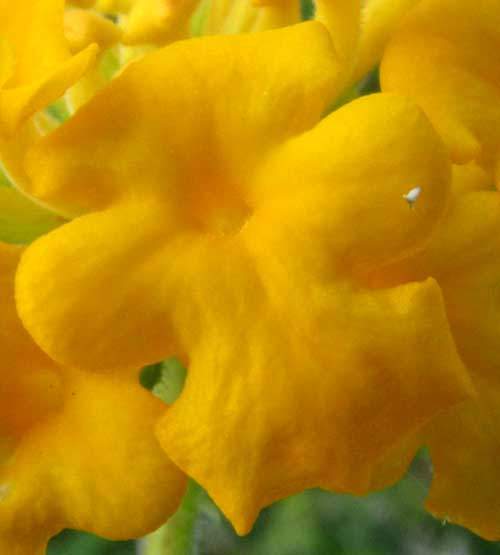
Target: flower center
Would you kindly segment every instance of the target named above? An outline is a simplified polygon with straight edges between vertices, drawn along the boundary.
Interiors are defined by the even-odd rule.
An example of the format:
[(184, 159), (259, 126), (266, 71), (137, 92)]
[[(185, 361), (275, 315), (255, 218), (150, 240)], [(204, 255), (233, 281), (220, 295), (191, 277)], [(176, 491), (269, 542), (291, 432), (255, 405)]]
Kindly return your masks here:
[(241, 196), (240, 192), (233, 187), (228, 187), (221, 184), (206, 183), (192, 192), (187, 200), (188, 218), (191, 225), (201, 232), (228, 235), (233, 235), (239, 232), (249, 217), (251, 212), (250, 208)]

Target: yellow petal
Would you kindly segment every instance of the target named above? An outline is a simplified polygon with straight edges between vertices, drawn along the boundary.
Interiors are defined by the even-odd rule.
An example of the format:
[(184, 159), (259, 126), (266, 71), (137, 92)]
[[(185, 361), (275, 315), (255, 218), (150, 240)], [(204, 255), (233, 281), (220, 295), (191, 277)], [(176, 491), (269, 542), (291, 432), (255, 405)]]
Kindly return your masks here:
[(378, 63), (382, 57), (385, 47), (397, 29), (407, 12), (422, 0), (364, 0), (362, 6), (361, 25), (355, 70), (353, 74), (352, 80), (357, 81)]
[(500, 140), (500, 105), (498, 98), (500, 91), (500, 62), (485, 53), (498, 51), (500, 47), (500, 4), (495, 0), (486, 0), (476, 3), (465, 0), (422, 0), (408, 16), (387, 47), (381, 67), (381, 81), (383, 90), (408, 93), (422, 106), (444, 139), (455, 162), (460, 164), (473, 160), (494, 171), (499, 158)]
[[(171, 233), (168, 212), (152, 200), (142, 205), (138, 202), (80, 218), (37, 240), (25, 254), (18, 273), (18, 286), (22, 293), (18, 299), (22, 318), (30, 323), (31, 331), (37, 342), (59, 362), (70, 365), (102, 369), (125, 366), (137, 367), (163, 359), (172, 354), (172, 336), (167, 318), (165, 302), (157, 285), (174, 258), (167, 252), (165, 258), (157, 254), (163, 243), (168, 243)], [(69, 272), (63, 269), (71, 259), (79, 263)], [(43, 312), (36, 309), (38, 301), (49, 303)], [(54, 332), (60, 325), (65, 328), (64, 336)], [(33, 264), (40, 267), (35, 276)]]
[(499, 378), (500, 354), (498, 348), (498, 330), (500, 326), (500, 309), (498, 292), (498, 283), (500, 279), (500, 241), (498, 231), (500, 224), (500, 194), (486, 185), (492, 181), (484, 172), (473, 166), (454, 167), (454, 192), (450, 206), (442, 222), (424, 251), (417, 255), (380, 270), (373, 276), (378, 286), (388, 286), (406, 281), (419, 280), (431, 276), (437, 280), (443, 292), (449, 320), (459, 353), (471, 372), (497, 382)]
[(102, 50), (109, 48), (118, 42), (121, 37), (121, 32), (120, 28), (108, 19), (92, 11), (80, 9), (67, 10), (64, 14), (64, 34), (72, 52), (77, 53), (93, 43), (97, 43)]
[(166, 406), (140, 386), (135, 376), (129, 372), (120, 376), (88, 374), (56, 366), (34, 343), (22, 327), (15, 310), (13, 291), (14, 274), (21, 249), (0, 244), (0, 300), (3, 308), (0, 317), (0, 547), (3, 553), (22, 555), (42, 554), (50, 537), (65, 527), (81, 529), (113, 539), (124, 539), (140, 536), (159, 526), (177, 507), (186, 484), (185, 477), (164, 455), (153, 433), (154, 424)]
[(316, 0), (315, 4), (316, 8), (315, 19), (325, 24), (331, 35), (336, 52), (344, 67), (345, 74), (344, 79), (348, 79), (355, 63), (359, 43), (360, 31), (361, 4), (360, 0), (337, 0), (333, 2), (330, 0)]
[[(1, 359), (3, 368), (8, 369), (9, 378), (19, 374), (25, 369), (50, 367), (54, 365), (48, 359), (36, 346), (29, 335), (20, 324), (13, 300), (13, 279), (21, 252), (20, 248), (0, 242), (0, 278), (1, 282), (0, 293), (2, 297), (2, 325), (0, 329), (0, 345), (2, 345), (2, 355)], [(2, 383), (5, 384), (6, 369), (1, 372), (2, 378)]]
[[(459, 264), (451, 265), (448, 272), (438, 278), (444, 293), (451, 326), (460, 354), (472, 372), (488, 378), (499, 383), (498, 369), (500, 364), (500, 354), (498, 350), (498, 331), (500, 327), (500, 307), (498, 297), (498, 285), (500, 277), (500, 266), (498, 259), (500, 252), (500, 245), (496, 237), (483, 233), (476, 233), (474, 239), (483, 239), (486, 243), (471, 241), (466, 247), (477, 247), (477, 257), (469, 251), (465, 251), (463, 266)], [(499, 199), (488, 198), (485, 193), (474, 202), (463, 203), (460, 209), (463, 216), (473, 210), (473, 214), (495, 223), (494, 231), (497, 232), (500, 221), (500, 204)], [(484, 247), (489, 241), (493, 243), (490, 248)], [(467, 216), (468, 222), (472, 222), (474, 217)], [(487, 262), (482, 256), (492, 256)], [(492, 229), (492, 227), (486, 226), (482, 230)]]
[(497, 382), (478, 381), (477, 385), (479, 394), (477, 398), (455, 408), (436, 418), (425, 432), (425, 438), (428, 444), (434, 468), (434, 477), (426, 507), (431, 512), (441, 519), (462, 525), (485, 538), (494, 541), (500, 540), (500, 525), (498, 517), (500, 509), (500, 480), (498, 463), (500, 455), (500, 434), (498, 427), (500, 416), (500, 389)]
[(102, 69), (103, 58), (106, 51), (120, 41), (122, 34), (121, 29), (108, 19), (93, 11), (78, 9), (73, 9), (65, 11), (64, 18), (64, 31), (72, 52), (77, 52), (94, 43), (98, 45), (101, 53), (98, 57), (97, 61), (73, 87), (68, 91), (66, 98), (71, 111), (74, 112), (91, 98), (102, 88), (106, 85), (109, 80)]
[(62, 95), (66, 89), (79, 79), (93, 62), (97, 49), (96, 45), (91, 45), (68, 60), (60, 64), (43, 78), (33, 83), (6, 88), (0, 92), (0, 123), (7, 135), (12, 135), (23, 121), (37, 111), (45, 107)]
[(11, 77), (4, 83), (4, 87), (0, 92), (0, 126), (3, 132), (9, 135), (13, 133), (22, 122), (36, 111), (46, 106), (59, 97), (72, 84), (79, 79), (91, 64), (95, 56), (96, 50), (95, 44), (71, 58), (63, 33), (63, 20), (64, 0), (22, 0), (13, 4), (7, 0), (1, 0), (0, 5), (2, 16), (0, 23), (0, 35), (6, 39), (13, 54), (14, 60)]
[(82, 8), (90, 8), (95, 4), (95, 0), (68, 0), (68, 4)]
[(25, 433), (8, 460), (0, 470), (0, 478), (4, 493), (0, 511), (1, 535), (10, 548), (6, 553), (13, 553), (26, 538), (44, 545), (52, 535), (64, 527), (81, 529), (112, 539), (126, 539), (144, 535), (162, 524), (177, 508), (186, 484), (185, 476), (165, 457), (152, 433), (154, 423), (165, 406), (136, 383), (112, 377), (65, 370), (60, 373), (63, 386), (63, 407)]
[(133, 5), (136, 0), (96, 0), (96, 8), (103, 12), (108, 13), (125, 13), (129, 11)]
[[(239, 260), (231, 257), (231, 267), (221, 271), (206, 286), (199, 325), (204, 332), (197, 335), (189, 352), (190, 363), (186, 387), (158, 428), (159, 437), (170, 458), (203, 485), (240, 534), (248, 532), (260, 509), (277, 500), (312, 486), (359, 494), (398, 479), (404, 467), (398, 461), (391, 467), (382, 460), (440, 409), (460, 401), (467, 392), (467, 382), (449, 334), (438, 289), (432, 281), (386, 291), (370, 292), (332, 286), (331, 290), (302, 288), (303, 296), (296, 302), (302, 306), (305, 317), (294, 307), (274, 309), (249, 273), (250, 260)], [(211, 256), (210, 267), (215, 269), (228, 258), (205, 251), (204, 261)], [(297, 293), (293, 284), (281, 292), (288, 301)], [(211, 269), (199, 262), (200, 269)]]
[(0, 36), (0, 88), (4, 85), (7, 80), (11, 77), (14, 70), (14, 58), (12, 50), (7, 40)]
[[(253, 192), (256, 205), (264, 204), (259, 213), (264, 224), (259, 241), (264, 247), (287, 236), (291, 238), (288, 255), (293, 260), (308, 259), (308, 264), (321, 267), (336, 266), (334, 271), (362, 273), (421, 248), (429, 239), (446, 208), (449, 191), (450, 171), (443, 146), (423, 114), (411, 101), (396, 95), (379, 94), (365, 97), (350, 103), (332, 114), (312, 130), (289, 142), (275, 152), (259, 175)], [(421, 193), (412, 210), (403, 196), (416, 187), (421, 187)], [(319, 256), (318, 245), (324, 248), (322, 260)], [(274, 220), (274, 226), (266, 225), (269, 219)]]
[(123, 42), (127, 44), (156, 43), (163, 43), (181, 38), (187, 37), (189, 33), (188, 23), (198, 0), (136, 0), (133, 4), (131, 9), (123, 24), (124, 32)]
[[(0, 23), (0, 33), (10, 44), (15, 57), (15, 71), (8, 86), (19, 86), (42, 78), (58, 64), (64, 62), (68, 58), (67, 47), (64, 38), (62, 24), (63, 20), (64, 0), (20, 0), (14, 4), (8, 0), (1, 0), (0, 5), (2, 16)], [(38, 63), (33, 63), (35, 59)]]
[[(106, 93), (95, 98), (73, 118), (43, 141), (29, 157), (28, 166), (34, 183), (30, 193), (66, 212), (78, 213), (84, 208), (100, 208), (118, 197), (151, 188), (172, 198), (185, 194), (189, 203), (195, 202), (202, 189), (241, 187), (249, 181), (259, 160), (271, 149), (291, 136), (314, 125), (328, 104), (335, 83), (336, 67), (328, 35), (322, 26), (316, 23), (308, 23), (282, 30), (234, 37), (212, 37), (177, 43), (158, 51), (131, 65), (106, 88)], [(184, 183), (193, 183), (190, 189)]]

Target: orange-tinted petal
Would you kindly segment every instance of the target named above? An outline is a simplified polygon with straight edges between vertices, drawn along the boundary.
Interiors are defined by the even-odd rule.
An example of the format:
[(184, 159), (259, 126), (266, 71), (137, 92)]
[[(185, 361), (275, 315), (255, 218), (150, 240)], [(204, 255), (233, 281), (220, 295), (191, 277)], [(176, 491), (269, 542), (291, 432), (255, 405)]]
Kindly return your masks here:
[(43, 141), (29, 158), (28, 164), (33, 183), (32, 194), (76, 214), (82, 208), (98, 208), (122, 195), (129, 195), (145, 188), (151, 188), (177, 202), (179, 195), (186, 195), (185, 203), (195, 203), (201, 189), (241, 188), (249, 181), (258, 162), (272, 148), (289, 137), (310, 127), (317, 121), (328, 103), (337, 72), (328, 35), (320, 24), (308, 23), (283, 30), (235, 37), (213, 37), (175, 43), (148, 56), (130, 66), (106, 88), (106, 94), (99, 95), (73, 118)]
[[(432, 281), (374, 293), (335, 286), (328, 290), (303, 287), (302, 312), (272, 307), (247, 270), (252, 261), (233, 257), (229, 268), (208, 283), (200, 316), (201, 333), (189, 351), (190, 363), (186, 387), (158, 428), (161, 443), (173, 461), (202, 484), (240, 533), (247, 533), (261, 508), (277, 500), (312, 486), (360, 494), (399, 478), (404, 467), (399, 461), (391, 467), (383, 459), (438, 411), (463, 399), (468, 390), (467, 381), (450, 337), (438, 288)], [(291, 287), (281, 292), (287, 300), (298, 292)], [(212, 253), (214, 269), (225, 260)], [(202, 261), (197, 265), (206, 271)]]
[[(336, 272), (361, 273), (403, 256), (422, 247), (429, 239), (446, 208), (450, 182), (450, 169), (442, 144), (422, 112), (408, 99), (395, 95), (380, 94), (365, 97), (350, 103), (332, 114), (312, 130), (290, 141), (274, 153), (259, 175), (253, 191), (255, 204), (261, 207), (254, 225), (264, 221), (264, 227), (259, 231), (256, 248), (267, 250), (272, 257), (271, 245), (278, 241), (287, 248), (289, 259), (320, 268), (335, 267)], [(421, 194), (411, 210), (403, 196), (415, 187), (421, 187)]]

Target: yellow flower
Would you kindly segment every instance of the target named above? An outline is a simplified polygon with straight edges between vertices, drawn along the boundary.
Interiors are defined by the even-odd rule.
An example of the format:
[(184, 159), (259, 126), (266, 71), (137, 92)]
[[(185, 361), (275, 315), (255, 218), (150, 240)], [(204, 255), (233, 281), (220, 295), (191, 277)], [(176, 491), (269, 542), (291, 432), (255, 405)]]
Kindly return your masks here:
[(494, 174), (498, 185), (500, 153), (500, 64), (493, 54), (500, 49), (500, 3), (495, 0), (483, 0), (476, 2), (465, 0), (422, 0), (408, 16), (388, 45), (381, 68), (381, 81), (383, 90), (400, 92), (411, 95), (426, 112), (445, 142), (454, 161), (459, 164), (475, 161)]
[(16, 314), (13, 291), (14, 274), (22, 249), (0, 243), (0, 299), (2, 307), (0, 329), (0, 552), (4, 554), (29, 555), (44, 554), (48, 539), (65, 527), (82, 529), (113, 539), (123, 539), (140, 536), (159, 526), (176, 509), (185, 486), (185, 477), (162, 453), (153, 431), (156, 420), (166, 406), (140, 387), (133, 372), (88, 373), (57, 365), (38, 348), (23, 328)]
[(0, 134), (12, 135), (26, 119), (58, 98), (71, 85), (81, 77), (93, 61), (97, 46), (93, 45), (72, 56), (69, 51), (63, 32), (63, 20), (64, 0), (21, 0), (14, 2), (7, 0), (0, 0), (0, 99)]
[(491, 178), (477, 166), (454, 167), (452, 201), (442, 224), (431, 241), (423, 252), (378, 271), (371, 278), (370, 285), (380, 287), (434, 277), (441, 287), (452, 332), (460, 355), (469, 370), (478, 394), (471, 400), (436, 417), (420, 434), (420, 441), (428, 444), (434, 468), (435, 474), (427, 505), (428, 509), (440, 517), (462, 524), (488, 539), (495, 540), (500, 539), (500, 526), (497, 516), (500, 509), (500, 487), (498, 468), (498, 455), (500, 451), (500, 434), (498, 428), (500, 405), (500, 353), (498, 347), (498, 331), (500, 327), (500, 298), (499, 294), (500, 272), (500, 194), (492, 189)]
[[(185, 390), (157, 428), (163, 447), (174, 462), (204, 486), (241, 533), (247, 532), (261, 507), (311, 486), (360, 493), (391, 483), (403, 473), (407, 458), (393, 462), (401, 443), (437, 413), (469, 396), (470, 385), (451, 338), (439, 289), (432, 280), (375, 290), (362, 284), (365, 274), (425, 247), (445, 209), (449, 191), (449, 166), (442, 144), (420, 110), (398, 95), (376, 95), (356, 101), (318, 122), (337, 87), (339, 75), (329, 36), (319, 23), (309, 23), (282, 30), (231, 37), (215, 37), (175, 43), (132, 64), (100, 94), (30, 152), (26, 161), (34, 195), (63, 210), (86, 214), (37, 240), (24, 254), (17, 277), (18, 308), (25, 324), (41, 347), (62, 364), (95, 370), (139, 366), (176, 354), (190, 366)], [(424, 188), (416, 209), (410, 211), (402, 195), (419, 184)]]

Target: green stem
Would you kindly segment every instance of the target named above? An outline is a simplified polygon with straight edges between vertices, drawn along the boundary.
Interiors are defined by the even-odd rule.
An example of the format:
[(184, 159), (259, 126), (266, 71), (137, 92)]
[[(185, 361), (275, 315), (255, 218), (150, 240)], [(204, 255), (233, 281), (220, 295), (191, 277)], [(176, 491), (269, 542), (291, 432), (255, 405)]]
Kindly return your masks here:
[(186, 493), (182, 503), (175, 515), (164, 525), (144, 539), (139, 552), (142, 555), (196, 555), (196, 549), (194, 533), (194, 527), (197, 516), (201, 490), (199, 486), (194, 482), (190, 482)]

